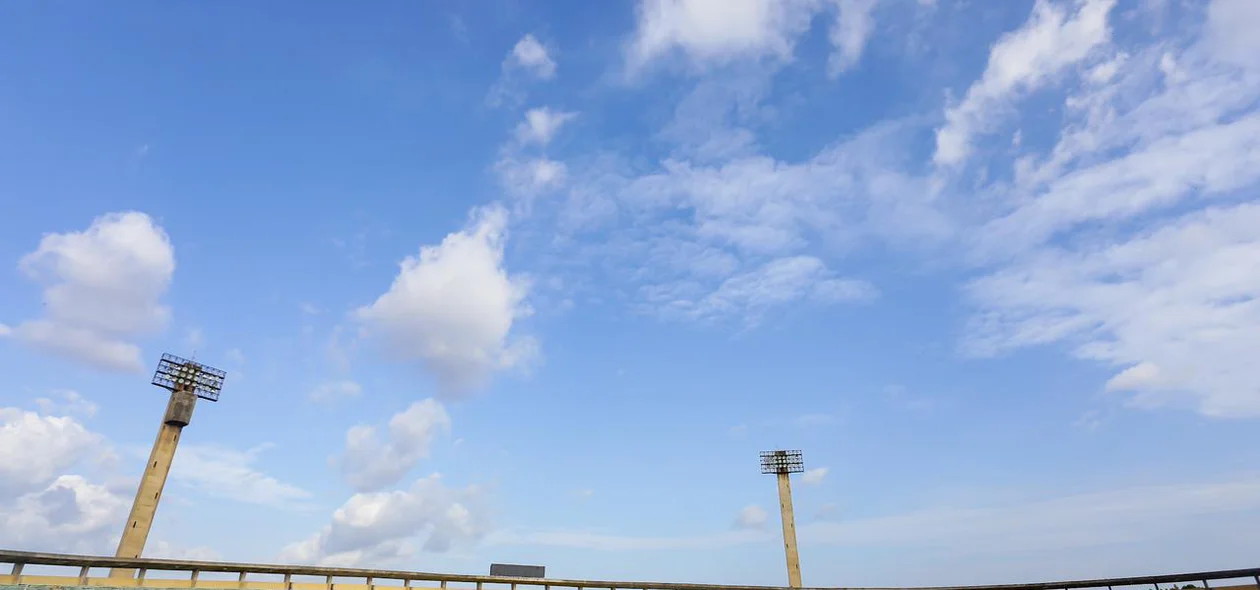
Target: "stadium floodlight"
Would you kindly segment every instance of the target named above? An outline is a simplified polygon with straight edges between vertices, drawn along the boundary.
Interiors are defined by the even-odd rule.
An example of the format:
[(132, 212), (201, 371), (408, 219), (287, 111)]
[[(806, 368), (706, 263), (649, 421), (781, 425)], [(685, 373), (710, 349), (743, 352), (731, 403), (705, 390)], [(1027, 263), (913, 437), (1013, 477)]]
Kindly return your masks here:
[(226, 375), (224, 371), (170, 354), (163, 354), (153, 378), (152, 384), (173, 392), (181, 390), (190, 391), (199, 398), (214, 402), (218, 400)]
[(760, 452), (762, 474), (781, 474), (800, 473), (804, 471), (803, 456), (801, 450), (775, 450)]
[(773, 474), (777, 476), (785, 552), (787, 565), (789, 586), (795, 588), (801, 587), (801, 577), (790, 485), (790, 474), (804, 472), (803, 456), (801, 450), (775, 450), (760, 452), (761, 473), (766, 474)]
[[(139, 558), (143, 552), (183, 429), (189, 423), (198, 398), (213, 402), (218, 401), (226, 375), (224, 371), (170, 354), (163, 354), (152, 379), (152, 384), (169, 391), (170, 395), (166, 411), (143, 474), (115, 555), (122, 558)], [(115, 568), (109, 573), (112, 578), (133, 578), (134, 570)]]

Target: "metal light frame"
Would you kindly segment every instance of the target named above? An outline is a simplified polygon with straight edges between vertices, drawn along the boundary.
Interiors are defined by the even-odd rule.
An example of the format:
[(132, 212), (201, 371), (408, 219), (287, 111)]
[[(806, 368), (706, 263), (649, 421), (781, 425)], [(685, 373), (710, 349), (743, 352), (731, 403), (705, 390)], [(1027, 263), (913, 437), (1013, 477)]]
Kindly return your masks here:
[(152, 380), (152, 384), (173, 392), (181, 389), (191, 391), (199, 398), (213, 402), (218, 400), (226, 375), (222, 370), (164, 352)]
[(802, 450), (774, 450), (760, 452), (761, 473), (766, 474), (800, 473), (804, 471)]

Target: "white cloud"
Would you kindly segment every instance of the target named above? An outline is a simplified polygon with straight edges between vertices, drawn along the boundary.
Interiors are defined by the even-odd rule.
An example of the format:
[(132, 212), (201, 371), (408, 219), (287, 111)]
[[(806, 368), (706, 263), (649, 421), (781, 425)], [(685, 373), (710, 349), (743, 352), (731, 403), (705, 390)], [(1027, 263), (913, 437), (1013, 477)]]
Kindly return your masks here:
[(713, 291), (706, 294), (690, 293), (676, 285), (665, 285), (645, 288), (645, 297), (660, 308), (665, 316), (704, 320), (738, 317), (748, 326), (756, 326), (770, 309), (803, 302), (826, 303), (861, 301), (870, 300), (878, 295), (878, 291), (870, 284), (860, 280), (835, 278), (820, 259), (808, 256), (798, 256), (772, 260), (758, 268), (727, 278)]
[(1066, 340), (1075, 344), (1075, 354), (1084, 358), (1101, 361), (1122, 369), (1107, 383), (1107, 389), (1135, 391), (1138, 405), (1191, 405), (1204, 414), (1216, 416), (1260, 416), (1260, 374), (1250, 354), (1260, 346), (1260, 233), (1260, 204), (1247, 204), (1194, 213), (1148, 231), (1120, 244), (1080, 252), (1049, 248), (972, 283), (968, 291), (986, 310), (976, 317), (970, 347), (988, 354), (1022, 346)]
[(939, 507), (896, 515), (830, 523), (816, 523), (799, 528), (802, 544), (874, 547), (901, 547), (945, 544), (964, 553), (987, 554), (1021, 551), (1044, 551), (1072, 547), (1097, 547), (1154, 539), (1209, 515), (1249, 512), (1260, 509), (1260, 480), (1245, 478), (1216, 482), (1172, 484), (1136, 487), (1062, 496), (991, 507)]
[(456, 546), (481, 539), (489, 530), (490, 526), (481, 489), (476, 486), (459, 489), (447, 488), (438, 475), (417, 480), (408, 490), (356, 494), (333, 513), (332, 522), (313, 536), (285, 547), (280, 557), (285, 562), (345, 566), (360, 566), (376, 564), (408, 555), (413, 551), (412, 542), (420, 542), (421, 551), (444, 552)]
[(1254, 23), (1260, 22), (1260, 4), (1250, 0), (1213, 0), (1208, 9), (1208, 38), (1213, 50), (1220, 59), (1253, 70), (1260, 70), (1260, 38), (1255, 33)]
[(494, 165), (501, 184), (509, 194), (528, 200), (540, 194), (558, 189), (563, 186), (567, 178), (567, 167), (564, 162), (550, 159), (544, 156), (532, 157), (525, 157), (510, 153), (505, 155)]
[(962, 101), (945, 112), (946, 124), (937, 130), (935, 162), (941, 165), (955, 165), (965, 160), (971, 152), (973, 136), (990, 131), (998, 117), (1010, 108), (1009, 103), (1018, 97), (1044, 85), (1070, 66), (1087, 58), (1095, 48), (1107, 42), (1110, 36), (1107, 18), (1116, 0), (1086, 0), (1077, 3), (1078, 10), (1069, 15), (1064, 6), (1045, 0), (1037, 0), (1029, 20), (1018, 30), (1003, 36), (992, 48), (987, 66), (981, 78), (969, 88)]
[(38, 413), (12, 408), (0, 408), (0, 492), (5, 494), (24, 493), (40, 489), (66, 470), (100, 450), (105, 442), (100, 435), (89, 431), (75, 418), (68, 416), (42, 416)]
[(768, 521), (768, 513), (758, 505), (748, 505), (740, 510), (735, 520), (735, 527), (742, 529), (764, 529)]
[(130, 340), (164, 329), (169, 320), (171, 310), (159, 303), (171, 280), (175, 267), (173, 249), (165, 232), (142, 212), (109, 213), (96, 219), (86, 231), (44, 235), (37, 250), (21, 258), (19, 268), (31, 278), (44, 285), (44, 318), (23, 322), (13, 329), (13, 335), (31, 346), (105, 370), (140, 372), (144, 369), (139, 348)]
[(359, 309), (354, 313), (372, 335), (381, 339), (388, 354), (401, 360), (418, 361), (436, 376), (442, 395), (458, 396), (485, 384), (494, 371), (523, 366), (537, 355), (537, 344), (530, 338), (509, 338), (514, 321), (531, 313), (525, 302), (527, 286), (522, 278), (509, 276), (502, 266), (507, 214), (501, 207), (476, 211), (471, 227), (447, 236), (440, 245), (422, 247), (419, 256), (405, 258), (390, 289), (371, 305)]
[(375, 427), (364, 425), (353, 426), (346, 434), (346, 448), (344, 453), (336, 459), (336, 463), (349, 484), (357, 490), (366, 492), (380, 489), (393, 484), (401, 479), (423, 459), (428, 457), (431, 443), (436, 436), (450, 432), (450, 418), (441, 404), (432, 398), (414, 403), (404, 411), (394, 415), (389, 422), (385, 441), (381, 441)]
[(832, 0), (837, 4), (838, 14), (829, 34), (834, 49), (828, 61), (828, 74), (834, 77), (848, 70), (858, 63), (874, 30), (873, 12), (879, 0)]
[(8, 336), (12, 333), (12, 329), (8, 326), (4, 324), (0, 323), (0, 337)]
[[(17, 547), (27, 550), (101, 555), (113, 552), (138, 483), (134, 478), (107, 477), (112, 465), (104, 460), (113, 458), (112, 445), (105, 437), (89, 431), (73, 417), (44, 415), (12, 408), (0, 408), (0, 546)], [(213, 495), (275, 506), (293, 506), (311, 494), (257, 472), (249, 466), (261, 448), (242, 453), (228, 449), (183, 444), (172, 467), (171, 481), (188, 485)], [(41, 399), (35, 402), (49, 411), (88, 413), (87, 401), (65, 390), (56, 396), (61, 400)], [(153, 538), (146, 549), (146, 556), (211, 555), (205, 548), (182, 549)], [(93, 469), (106, 472), (103, 482), (96, 482), (81, 473)]]
[(12, 504), (0, 506), (0, 545), (36, 551), (50, 551), (98, 555), (111, 551), (131, 503), (129, 495), (102, 485), (89, 483), (83, 476), (62, 474), (41, 490), (20, 495)]
[(830, 469), (826, 467), (820, 467), (807, 470), (803, 473), (800, 479), (801, 483), (807, 485), (817, 485), (822, 483), (825, 479)]
[(557, 68), (555, 61), (551, 58), (546, 48), (531, 34), (527, 34), (515, 44), (504, 65), (505, 68), (517, 67), (525, 69), (540, 79), (550, 79), (555, 77)]
[[(981, 507), (939, 506), (888, 515), (814, 522), (797, 527), (802, 547), (843, 546), (870, 548), (947, 547), (954, 558), (964, 555), (998, 556), (1031, 551), (1043, 552), (1074, 548), (1096, 548), (1144, 541), (1161, 543), (1173, 551), (1178, 541), (1177, 532), (1200, 531), (1206, 535), (1220, 526), (1217, 521), (1204, 518), (1211, 515), (1232, 515), (1246, 518), (1248, 522), (1260, 522), (1260, 480), (1253, 477), (1204, 482), (1140, 486), (1071, 495), (1052, 496)], [(768, 514), (754, 505), (743, 509), (739, 521), (746, 521), (755, 528), (721, 533), (666, 537), (638, 537), (568, 531), (522, 533), (500, 532), (487, 538), (487, 545), (522, 545), (568, 547), (612, 551), (710, 549), (770, 541), (778, 535), (757, 529), (768, 524)], [(834, 514), (834, 505), (823, 506), (824, 517)]]
[(517, 140), (523, 144), (535, 143), (541, 146), (547, 146), (560, 128), (578, 116), (576, 112), (554, 111), (548, 107), (533, 108), (526, 112), (524, 121), (519, 124), (516, 129)]
[(548, 49), (531, 34), (526, 34), (513, 47), (502, 62), (500, 77), (491, 88), (486, 98), (487, 104), (492, 107), (519, 105), (525, 98), (524, 86), (531, 81), (540, 80), (550, 80), (556, 78), (557, 66)]
[(972, 353), (995, 354), (1026, 346), (1065, 342), (1078, 357), (1103, 363), (1117, 371), (1103, 387), (1110, 392), (1133, 392), (1132, 405), (1191, 408), (1211, 417), (1260, 416), (1260, 391), (1254, 386), (1260, 374), (1245, 353), (1260, 344), (1259, 284), (1252, 277), (1260, 260), (1260, 242), (1252, 229), (1260, 220), (1253, 192), (1260, 179), (1260, 115), (1255, 112), (1255, 97), (1260, 94), (1260, 78), (1219, 53), (1221, 33), (1211, 25), (1212, 4), (1204, 36), (1182, 50), (1163, 43), (1116, 55), (1114, 72), (1088, 83), (1067, 99), (1069, 120), (1055, 145), (1045, 156), (1032, 155), (1017, 166), (1010, 210), (984, 225), (973, 240), (982, 259), (997, 262), (997, 269), (970, 284), (968, 293), (980, 307), (963, 346)]
[(312, 495), (309, 491), (278, 480), (259, 471), (253, 467), (262, 452), (271, 445), (261, 445), (245, 451), (240, 451), (216, 445), (183, 445), (178, 450), (178, 459), (173, 462), (170, 477), (171, 481), (180, 483), (203, 493), (240, 502), (286, 508), (303, 508), (308, 506)]
[[(539, 223), (553, 213), (563, 233), (556, 239), (554, 226), (536, 230), (550, 240), (548, 247), (566, 247), (563, 273), (586, 264), (636, 294), (639, 307), (661, 317), (704, 321), (726, 317), (748, 317), (752, 326), (770, 307), (806, 302), (866, 301), (878, 294), (872, 286), (832, 271), (815, 252), (849, 249), (862, 239), (879, 239), (895, 246), (917, 248), (940, 243), (954, 232), (953, 223), (937, 208), (926, 180), (898, 172), (912, 127), (903, 121), (880, 125), (834, 143), (805, 161), (793, 163), (762, 156), (740, 156), (719, 165), (704, 165), (683, 159), (666, 159), (658, 171), (636, 175), (628, 164), (603, 159), (574, 169), (566, 198), (538, 200), (529, 222)], [(566, 233), (567, 220), (582, 217), (582, 222)]]
[(52, 392), (52, 397), (38, 398), (34, 401), (42, 414), (77, 415), (90, 418), (96, 414), (99, 406), (72, 390), (56, 390)]
[(790, 59), (795, 38), (807, 29), (814, 14), (821, 5), (815, 0), (641, 0), (637, 8), (637, 26), (626, 56), (628, 70), (633, 73), (653, 61), (680, 50), (696, 66), (720, 65), (736, 59), (769, 57), (780, 60)]
[(311, 391), (308, 397), (311, 401), (319, 403), (328, 403), (346, 398), (359, 397), (362, 393), (362, 386), (356, 382), (347, 380), (341, 381), (334, 381), (321, 384)]
[(1225, 123), (1207, 125), (1182, 134), (1171, 134), (1153, 141), (1140, 149), (1095, 165), (1074, 170), (1049, 182), (1044, 191), (1007, 215), (991, 221), (980, 235), (982, 248), (1004, 254), (1015, 252), (1028, 245), (1040, 243), (1083, 222), (1124, 219), (1152, 209), (1164, 208), (1196, 192), (1208, 196), (1228, 196), (1235, 190), (1260, 180), (1260, 112)]

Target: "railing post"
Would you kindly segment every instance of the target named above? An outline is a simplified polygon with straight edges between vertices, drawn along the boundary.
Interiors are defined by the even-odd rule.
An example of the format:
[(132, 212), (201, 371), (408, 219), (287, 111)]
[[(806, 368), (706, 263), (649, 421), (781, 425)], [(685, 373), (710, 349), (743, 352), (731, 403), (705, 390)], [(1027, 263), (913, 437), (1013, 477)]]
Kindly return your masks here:
[(244, 589), (245, 585), (247, 573), (248, 572), (242, 571), (238, 573), (238, 588)]
[(440, 587), (442, 590), (446, 590), (447, 588), (447, 581), (445, 580), (441, 580), (440, 583)]
[(13, 577), (15, 585), (20, 585), (24, 564), (19, 562), (15, 562), (12, 566), (11, 572), (11, 576)]
[(284, 576), (284, 586), (285, 590), (292, 590), (292, 572), (286, 572)]
[(190, 584), (190, 588), (195, 588), (199, 577), (199, 570), (193, 569), (191, 571)]
[(136, 579), (137, 583), (137, 586), (143, 587), (144, 583), (147, 573), (147, 568), (142, 568), (138, 570)]
[(483, 584), (481, 581), (477, 581), (479, 582), (476, 582), (476, 590), (483, 590)]
[[(374, 590), (374, 578), (371, 576), (367, 576), (366, 579), (366, 585), (368, 590)], [(286, 590), (288, 590), (287, 587)]]
[(333, 578), (331, 575), (327, 575), (329, 576), (326, 576), (326, 584), (327, 590), (333, 590)]
[(87, 566), (83, 566), (80, 568), (79, 579), (79, 584), (82, 586), (86, 586), (89, 572), (90, 568)]

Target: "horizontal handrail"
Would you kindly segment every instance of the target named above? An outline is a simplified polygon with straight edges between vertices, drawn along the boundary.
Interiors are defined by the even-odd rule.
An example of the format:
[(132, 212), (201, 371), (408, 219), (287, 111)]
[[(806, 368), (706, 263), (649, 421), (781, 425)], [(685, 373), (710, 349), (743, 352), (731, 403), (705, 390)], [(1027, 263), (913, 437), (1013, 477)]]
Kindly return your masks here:
[[(13, 564), (13, 575), (21, 575), (22, 566), (30, 565), (79, 567), (84, 574), (88, 568), (128, 569), (158, 571), (188, 571), (194, 573), (239, 573), (243, 582), (245, 574), (277, 574), (286, 576), (286, 583), (293, 576), (313, 576), (331, 578), (362, 578), (366, 580), (400, 580), (408, 585), (412, 582), (440, 582), (444, 586), (449, 582), (483, 584), (521, 585), (583, 589), (636, 590), (791, 590), (784, 587), (745, 585), (723, 585), (688, 583), (638, 582), (515, 577), (315, 566), (241, 563), (142, 558), (124, 558), (0, 550), (0, 563)], [(814, 587), (799, 590), (1065, 590), (1182, 583), (1187, 582), (1208, 586), (1209, 581), (1231, 579), (1252, 578), (1260, 590), (1260, 568), (1241, 569), (1128, 577), (1018, 584), (966, 586), (939, 586), (908, 588), (842, 588)]]

